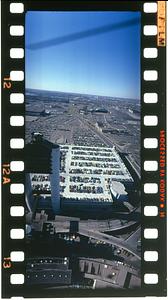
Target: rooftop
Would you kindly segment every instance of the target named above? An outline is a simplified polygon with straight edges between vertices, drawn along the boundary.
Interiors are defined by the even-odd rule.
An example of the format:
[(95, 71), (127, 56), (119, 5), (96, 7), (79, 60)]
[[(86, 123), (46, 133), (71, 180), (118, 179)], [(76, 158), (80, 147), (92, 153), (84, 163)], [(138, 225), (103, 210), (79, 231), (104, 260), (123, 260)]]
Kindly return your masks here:
[(125, 189), (125, 186), (120, 182), (116, 181), (112, 181), (112, 182), (111, 186), (114, 191), (119, 194), (126, 195), (127, 195), (127, 193)]
[(60, 149), (62, 153), (61, 168), (61, 193), (63, 197), (67, 199), (72, 198), (80, 200), (94, 200), (104, 202), (113, 202), (110, 190), (111, 181), (117, 181), (121, 188), (121, 183), (133, 183), (133, 179), (127, 169), (125, 165), (116, 151), (114, 147), (112, 148), (91, 147), (68, 145), (62, 145)]
[[(89, 200), (93, 202), (114, 202), (111, 193), (111, 187), (119, 194), (128, 194), (125, 190), (125, 185), (128, 184), (133, 183), (133, 179), (115, 148), (93, 147), (69, 145), (62, 145), (60, 148), (61, 155), (60, 176), (60, 193), (64, 200), (76, 200), (85, 201)], [(42, 173), (35, 171), (31, 171), (31, 179), (33, 191), (35, 193), (39, 192), (44, 195), (49, 195), (51, 191), (49, 172), (45, 172), (44, 168)], [(34, 144), (39, 143), (40, 144), (44, 141), (35, 141)], [(38, 134), (38, 139), (42, 139), (41, 138)]]

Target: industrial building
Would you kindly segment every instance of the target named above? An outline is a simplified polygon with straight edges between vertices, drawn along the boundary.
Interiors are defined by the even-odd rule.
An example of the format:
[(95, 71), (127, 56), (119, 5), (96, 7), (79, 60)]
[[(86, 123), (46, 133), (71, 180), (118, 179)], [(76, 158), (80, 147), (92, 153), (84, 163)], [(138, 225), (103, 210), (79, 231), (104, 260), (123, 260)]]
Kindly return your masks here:
[(97, 147), (90, 147), (70, 145), (61, 145), (61, 157), (62, 155), (61, 163), (60, 180), (62, 203), (62, 207), (72, 206), (75, 205), (76, 207), (80, 206), (84, 207), (89, 205), (96, 206), (100, 206), (100, 202), (104, 206), (110, 206), (116, 200), (128, 201), (128, 195), (126, 191), (131, 189), (134, 183), (133, 179), (119, 155), (115, 149), (115, 147), (111, 148)]
[(65, 257), (66, 258), (50, 257), (43, 257), (41, 258), (37, 257), (39, 258), (30, 259), (28, 260), (26, 272), (26, 284), (31, 285), (40, 285), (57, 286), (70, 285), (71, 283), (71, 277), (72, 271), (69, 267), (69, 259)]
[(33, 110), (31, 105), (26, 105), (26, 116), (34, 116), (41, 117), (39, 116), (43, 117), (48, 116), (51, 114), (49, 110), (47, 110), (42, 106), (38, 105), (33, 107)]
[(122, 289), (131, 288), (135, 288), (139, 287), (141, 283), (140, 276), (139, 272), (135, 269), (124, 263), (119, 261), (111, 261), (98, 258), (99, 259), (87, 258), (82, 258), (82, 256), (79, 260), (79, 264), (80, 272), (83, 274), (84, 278), (91, 279), (93, 280), (93, 288), (111, 288), (109, 287), (118, 288), (124, 288)]
[(84, 208), (99, 207), (111, 207), (113, 203), (125, 202), (129, 200), (128, 193), (132, 188), (134, 183), (133, 179), (119, 155), (114, 146), (113, 148), (65, 145), (59, 146), (45, 140), (41, 134), (37, 133), (33, 133), (31, 143), (26, 145), (26, 200), (28, 211), (34, 213), (42, 210), (51, 211), (55, 214), (59, 214), (62, 209)]
[(90, 147), (70, 145), (61, 145), (61, 154), (62, 158), (61, 160), (60, 183), (61, 189), (62, 207), (75, 206), (76, 208), (79, 206), (88, 206), (92, 207), (101, 206), (110, 206), (116, 200), (128, 201), (128, 195), (126, 190), (130, 190), (132, 187), (134, 182), (132, 177), (126, 167), (116, 150), (115, 147), (111, 148), (99, 147)]
[(55, 213), (59, 213), (60, 209), (60, 174), (59, 176), (60, 168), (60, 150), (59, 146), (48, 141), (44, 139), (42, 134), (38, 133), (32, 133), (32, 141), (26, 145), (25, 149), (26, 153), (25, 167), (26, 171), (26, 200), (28, 211), (34, 213), (37, 211), (42, 209), (51, 210)]

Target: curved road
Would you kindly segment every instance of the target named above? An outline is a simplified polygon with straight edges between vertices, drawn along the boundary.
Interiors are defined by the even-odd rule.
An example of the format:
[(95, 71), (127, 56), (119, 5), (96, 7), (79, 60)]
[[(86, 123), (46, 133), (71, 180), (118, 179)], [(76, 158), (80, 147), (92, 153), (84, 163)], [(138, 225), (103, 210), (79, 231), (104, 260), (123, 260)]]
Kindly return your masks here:
[(141, 258), (137, 252), (136, 249), (133, 248), (126, 242), (120, 239), (113, 236), (110, 236), (106, 234), (96, 231), (84, 229), (81, 228), (79, 232), (82, 235), (93, 238), (99, 240), (100, 240), (106, 243), (114, 245), (125, 250), (129, 252), (139, 260), (141, 260)]
[(136, 224), (138, 222), (133, 220), (128, 222), (127, 221), (115, 220), (111, 220), (99, 221), (89, 220), (87, 221), (80, 221), (79, 224), (79, 229), (82, 228), (84, 228), (90, 230), (90, 229), (102, 232), (108, 232), (108, 231), (112, 232), (123, 229), (129, 229), (131, 226)]
[[(116, 220), (89, 220), (83, 221), (85, 220), (80, 221), (79, 219), (78, 224), (79, 231), (83, 229), (88, 230), (92, 230), (102, 232), (114, 232), (120, 230), (128, 229), (134, 225), (138, 223), (138, 221), (132, 220), (128, 221)], [(51, 222), (54, 227), (56, 232), (69, 232), (70, 228), (70, 222), (71, 220), (64, 221), (60, 220), (55, 220), (57, 221), (51, 221)]]

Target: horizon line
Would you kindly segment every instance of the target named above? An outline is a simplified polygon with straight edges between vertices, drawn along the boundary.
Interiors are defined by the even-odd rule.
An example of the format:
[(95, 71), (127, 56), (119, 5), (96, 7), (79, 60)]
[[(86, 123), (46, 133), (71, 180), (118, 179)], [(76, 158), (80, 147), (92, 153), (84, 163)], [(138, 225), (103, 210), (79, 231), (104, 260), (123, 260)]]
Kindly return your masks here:
[(115, 96), (103, 95), (91, 94), (76, 92), (69, 91), (69, 92), (54, 90), (48, 90), (36, 88), (31, 88), (27, 87), (27, 88), (24, 89), (27, 90), (34, 90), (48, 92), (52, 92), (63, 93), (70, 94), (85, 95), (90, 96), (105, 97), (115, 98), (129, 100), (135, 100), (140, 101), (140, 98), (125, 97)]

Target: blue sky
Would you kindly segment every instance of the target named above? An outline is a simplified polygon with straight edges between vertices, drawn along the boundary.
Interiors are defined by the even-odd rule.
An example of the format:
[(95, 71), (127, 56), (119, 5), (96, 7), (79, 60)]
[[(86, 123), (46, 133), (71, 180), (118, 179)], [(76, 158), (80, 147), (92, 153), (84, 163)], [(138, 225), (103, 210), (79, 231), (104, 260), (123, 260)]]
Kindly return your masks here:
[[(26, 73), (26, 88), (30, 88), (66, 92), (72, 92), (119, 97), (140, 99), (140, 12), (39, 12), (35, 12), (27, 12), (26, 17), (25, 37), (26, 49), (25, 61)], [(99, 27), (131, 20), (136, 17), (139, 18), (139, 22), (133, 26), (122, 28), (101, 34), (49, 47), (44, 47), (33, 50), (28, 48), (31, 45), (40, 42)]]

